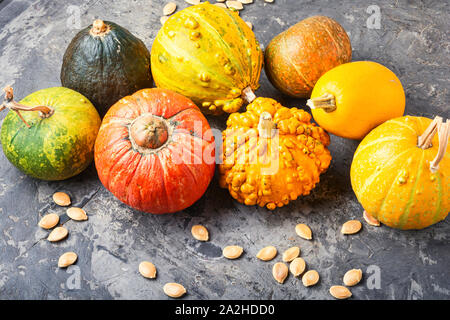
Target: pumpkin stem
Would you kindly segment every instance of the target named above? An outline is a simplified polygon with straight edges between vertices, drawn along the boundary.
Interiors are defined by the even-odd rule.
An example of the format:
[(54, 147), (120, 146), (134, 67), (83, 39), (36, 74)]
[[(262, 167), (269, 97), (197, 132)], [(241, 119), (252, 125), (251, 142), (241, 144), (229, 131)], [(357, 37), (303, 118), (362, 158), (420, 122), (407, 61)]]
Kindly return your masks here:
[(260, 116), (258, 127), (259, 136), (266, 139), (270, 138), (274, 135), (276, 127), (276, 124), (272, 121), (272, 117), (270, 113), (268, 112), (262, 112)]
[(450, 133), (450, 120), (447, 119), (445, 123), (439, 123), (437, 127), (438, 136), (439, 140), (439, 147), (438, 152), (436, 156), (430, 163), (430, 168), (431, 172), (435, 173), (439, 168), (439, 164), (440, 162), (444, 157), (448, 144)]
[(90, 31), (92, 35), (97, 36), (102, 36), (107, 33), (110, 29), (110, 28), (103, 20), (99, 19), (98, 19), (94, 21), (92, 27)]
[(335, 99), (334, 95), (330, 94), (331, 93), (327, 93), (317, 98), (308, 99), (306, 104), (312, 109), (316, 109), (320, 108), (324, 110), (325, 112), (329, 113), (335, 111), (337, 108)]
[(3, 89), (5, 93), (5, 98), (3, 102), (0, 106), (0, 111), (7, 108), (16, 112), (19, 117), (29, 129), (31, 127), (26, 121), (21, 114), (20, 111), (39, 111), (40, 118), (48, 118), (54, 113), (54, 109), (50, 107), (46, 106), (35, 106), (31, 107), (18, 103), (14, 100), (13, 87), (8, 86)]
[(256, 99), (256, 96), (253, 91), (251, 87), (249, 86), (244, 89), (243, 90), (241, 95), (242, 99), (248, 103), (248, 104), (252, 102)]

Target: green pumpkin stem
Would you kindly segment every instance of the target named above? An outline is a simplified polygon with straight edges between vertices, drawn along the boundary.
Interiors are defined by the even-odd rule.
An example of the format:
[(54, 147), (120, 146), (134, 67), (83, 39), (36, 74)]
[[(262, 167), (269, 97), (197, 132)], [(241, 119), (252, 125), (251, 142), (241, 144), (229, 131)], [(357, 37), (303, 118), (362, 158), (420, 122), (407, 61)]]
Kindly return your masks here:
[(14, 102), (14, 98), (13, 87), (7, 86), (4, 90), (5, 94), (5, 98), (3, 102), (0, 106), (0, 111), (7, 108), (15, 112), (28, 128), (31, 127), (23, 117), (19, 111), (39, 111), (40, 117), (45, 118), (50, 117), (54, 113), (54, 109), (50, 107), (46, 106), (37, 106), (29, 107), (31, 106), (26, 106), (15, 101)]
[(337, 108), (335, 99), (334, 95), (330, 94), (331, 93), (327, 93), (319, 97), (308, 99), (306, 104), (312, 109), (323, 109), (324, 111), (329, 113), (335, 111)]

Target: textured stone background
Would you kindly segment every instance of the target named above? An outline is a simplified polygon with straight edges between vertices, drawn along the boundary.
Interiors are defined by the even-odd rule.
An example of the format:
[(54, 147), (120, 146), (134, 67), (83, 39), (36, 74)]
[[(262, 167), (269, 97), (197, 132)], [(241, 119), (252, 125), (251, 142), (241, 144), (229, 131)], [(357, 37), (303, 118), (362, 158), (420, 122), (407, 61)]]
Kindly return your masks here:
[[(214, 179), (204, 197), (188, 210), (172, 215), (155, 216), (134, 211), (119, 202), (100, 184), (93, 166), (77, 177), (63, 182), (43, 182), (26, 177), (16, 169), (0, 153), (0, 299), (167, 299), (161, 290), (164, 283), (173, 281), (183, 283), (189, 292), (184, 299), (329, 299), (328, 287), (340, 283), (345, 270), (360, 267), (365, 273), (371, 264), (380, 268), (381, 289), (370, 289), (367, 281), (370, 276), (367, 272), (361, 284), (352, 289), (355, 299), (450, 299), (450, 219), (421, 231), (398, 231), (387, 227), (373, 228), (364, 223), (362, 232), (349, 238), (339, 233), (341, 223), (354, 218), (362, 220), (362, 210), (350, 188), (349, 167), (357, 143), (332, 136), (331, 149), (333, 157), (332, 165), (312, 194), (272, 213), (264, 209), (239, 205)], [(264, 47), (278, 33), (308, 16), (319, 14), (330, 16), (340, 22), (349, 33), (354, 51), (354, 60), (374, 60), (392, 69), (403, 83), (407, 97), (407, 114), (450, 117), (449, 81), (450, 65), (449, 51), (450, 7), (447, 0), (425, 1), (333, 1), (276, 0), (272, 5), (256, 0), (241, 12), (241, 16), (254, 24), (256, 36)], [(82, 28), (98, 18), (114, 21), (127, 28), (144, 41), (149, 49), (160, 26), (159, 20), (164, 0), (117, 1), (95, 0), (48, 1), (4, 0), (0, 2), (0, 85), (13, 84), (17, 99), (42, 88), (60, 85), (59, 74), (64, 50), (78, 30), (69, 16), (79, 9)], [(264, 263), (254, 258), (257, 251), (265, 245), (274, 245), (281, 251), (298, 244), (309, 268), (318, 270), (321, 276), (319, 284), (311, 288), (304, 288), (299, 279), (290, 276), (284, 285), (277, 284), (270, 275), (273, 262)], [(67, 240), (53, 245), (45, 240), (48, 233), (36, 226), (40, 217), (49, 212), (59, 213), (70, 234)], [(64, 209), (52, 204), (51, 197), (55, 191), (65, 191), (71, 195), (74, 205), (84, 207), (90, 219), (82, 223), (67, 220)], [(275, 90), (262, 74), (259, 95), (273, 97), (288, 106), (305, 106), (305, 100), (289, 99)], [(68, 250), (77, 251), (79, 258), (76, 267), (68, 271), (56, 268), (59, 255)], [(157, 280), (143, 279), (136, 268), (141, 260), (152, 260), (159, 270)], [(245, 254), (239, 260), (229, 261), (221, 257), (221, 247), (237, 243), (245, 248)], [(210, 229), (211, 241), (206, 243), (197, 242), (190, 236), (190, 227), (199, 222)], [(370, 15), (366, 9), (375, 3), (381, 8), (381, 29), (368, 29), (366, 22)], [(314, 241), (305, 241), (295, 235), (294, 227), (299, 221), (310, 225), (314, 233)], [(227, 117), (209, 118), (212, 127), (223, 128)], [(73, 277), (80, 274), (80, 289), (73, 289)], [(176, 0), (180, 9), (188, 6), (181, 0)], [(1, 113), (2, 120), (7, 111)]]

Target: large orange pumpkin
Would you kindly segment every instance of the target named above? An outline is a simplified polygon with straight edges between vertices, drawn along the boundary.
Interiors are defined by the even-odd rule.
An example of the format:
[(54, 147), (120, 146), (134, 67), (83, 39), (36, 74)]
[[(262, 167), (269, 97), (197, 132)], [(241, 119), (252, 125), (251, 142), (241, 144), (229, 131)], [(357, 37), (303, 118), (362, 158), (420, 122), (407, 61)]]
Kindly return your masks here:
[(99, 177), (104, 186), (120, 200), (135, 209), (156, 214), (175, 212), (189, 207), (203, 195), (213, 176), (215, 165), (215, 143), (208, 122), (194, 103), (186, 97), (169, 90), (155, 88), (142, 90), (120, 100), (110, 108), (103, 120), (95, 145), (95, 162)]
[(356, 150), (351, 167), (351, 183), (356, 196), (368, 215), (391, 227), (402, 229), (422, 229), (444, 219), (450, 210), (450, 153), (447, 149), (448, 140), (450, 131), (450, 122), (445, 123), (438, 117), (433, 121), (427, 118), (407, 116), (390, 120), (377, 127), (366, 136)]
[(318, 79), (327, 71), (341, 64), (351, 62), (352, 52), (350, 41), (343, 27), (336, 21), (328, 17), (322, 16), (314, 16), (303, 20), (273, 38), (266, 49), (265, 54), (265, 70), (268, 77), (272, 84), (283, 93), (291, 96), (303, 98), (309, 98), (313, 88)]

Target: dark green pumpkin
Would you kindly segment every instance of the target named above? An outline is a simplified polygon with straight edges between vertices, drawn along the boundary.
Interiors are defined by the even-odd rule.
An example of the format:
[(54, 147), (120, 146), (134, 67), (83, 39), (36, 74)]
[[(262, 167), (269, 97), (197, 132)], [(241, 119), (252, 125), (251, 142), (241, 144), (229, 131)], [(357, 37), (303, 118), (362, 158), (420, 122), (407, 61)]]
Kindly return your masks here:
[(80, 31), (74, 38), (68, 47), (64, 55), (61, 73), (61, 79), (62, 85), (84, 94), (95, 106), (102, 117), (108, 109), (121, 98), (144, 88), (150, 88), (152, 84), (150, 65), (150, 54), (144, 43), (124, 28), (112, 22), (97, 20), (92, 25)]
[(22, 121), (16, 112), (10, 110), (3, 122), (1, 129), (1, 142), (3, 150), (8, 160), (19, 169), (28, 175), (43, 180), (63, 180), (79, 174), (92, 162), (95, 141), (101, 122), (99, 115), (92, 103), (81, 94), (70, 89), (61, 87), (55, 87), (37, 91), (23, 99), (20, 104), (31, 107), (40, 106), (50, 107), (54, 111), (51, 115), (44, 119), (38, 111), (19, 111), (27, 124)]

